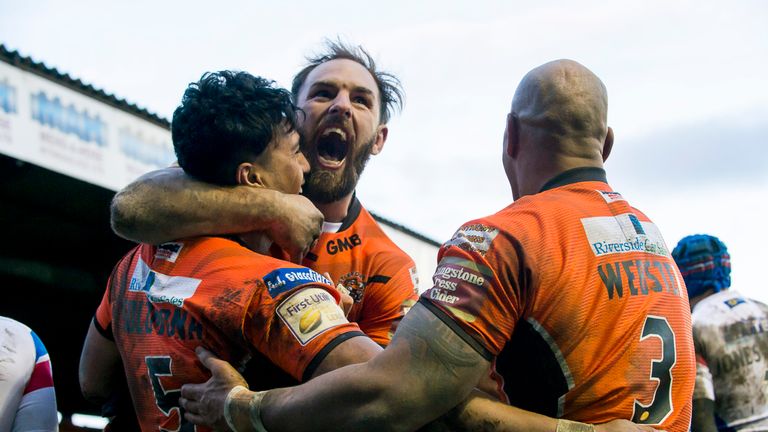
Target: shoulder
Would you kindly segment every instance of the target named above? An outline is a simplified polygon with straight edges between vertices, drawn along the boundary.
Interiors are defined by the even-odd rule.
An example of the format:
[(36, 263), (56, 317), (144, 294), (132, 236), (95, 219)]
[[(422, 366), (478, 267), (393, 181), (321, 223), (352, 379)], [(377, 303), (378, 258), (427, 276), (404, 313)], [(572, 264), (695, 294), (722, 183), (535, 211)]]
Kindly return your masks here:
[(5, 361), (11, 360), (8, 364), (18, 363), (20, 368), (23, 365), (31, 365), (35, 363), (37, 348), (36, 337), (30, 328), (24, 324), (12, 319), (5, 317), (0, 317), (0, 360)]
[(386, 261), (390, 261), (394, 264), (400, 265), (413, 264), (412, 258), (396, 244), (385, 231), (375, 217), (361, 206), (360, 213), (352, 225), (347, 229), (341, 232), (337, 233), (336, 239), (348, 240), (353, 246), (360, 245), (365, 251), (366, 255), (373, 259)]

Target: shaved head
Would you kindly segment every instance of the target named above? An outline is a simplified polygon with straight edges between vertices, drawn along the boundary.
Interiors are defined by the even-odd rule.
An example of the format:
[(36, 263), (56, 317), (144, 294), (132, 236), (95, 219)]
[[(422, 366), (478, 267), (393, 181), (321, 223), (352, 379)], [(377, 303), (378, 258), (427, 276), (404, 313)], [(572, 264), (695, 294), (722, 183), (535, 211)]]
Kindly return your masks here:
[(525, 74), (515, 93), (504, 136), (504, 151), (502, 160), (515, 198), (529, 194), (537, 193), (546, 182), (555, 176), (572, 169), (586, 167), (602, 168), (611, 151), (613, 144), (613, 131), (607, 126), (607, 91), (600, 79), (586, 67), (575, 61), (562, 59), (546, 63)]
[(531, 70), (522, 80), (515, 93), (511, 109), (517, 116), (521, 124), (532, 127), (556, 140), (563, 138), (585, 140), (597, 140), (601, 146), (607, 132), (607, 93), (604, 85), (596, 75), (579, 63), (571, 60), (555, 60)]

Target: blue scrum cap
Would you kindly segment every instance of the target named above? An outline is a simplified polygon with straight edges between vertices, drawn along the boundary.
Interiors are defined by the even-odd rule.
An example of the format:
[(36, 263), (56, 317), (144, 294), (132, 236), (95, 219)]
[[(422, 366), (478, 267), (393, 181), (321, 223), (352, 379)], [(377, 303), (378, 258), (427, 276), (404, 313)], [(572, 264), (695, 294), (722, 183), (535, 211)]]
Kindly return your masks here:
[(729, 255), (726, 246), (715, 236), (699, 234), (682, 238), (671, 253), (679, 269), (686, 284), (689, 298), (699, 295), (711, 287), (716, 292), (729, 288), (731, 283), (730, 276), (731, 268)]

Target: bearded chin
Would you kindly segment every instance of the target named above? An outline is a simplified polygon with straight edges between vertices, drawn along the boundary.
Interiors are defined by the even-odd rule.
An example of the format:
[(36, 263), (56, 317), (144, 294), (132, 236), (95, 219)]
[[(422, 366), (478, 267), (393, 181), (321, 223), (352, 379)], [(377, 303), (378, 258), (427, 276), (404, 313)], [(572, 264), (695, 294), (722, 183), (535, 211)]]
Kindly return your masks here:
[(356, 155), (351, 164), (347, 164), (342, 171), (331, 171), (318, 168), (314, 162), (302, 188), (302, 194), (312, 201), (319, 204), (328, 204), (339, 200), (351, 194), (370, 157), (372, 148), (375, 142), (376, 136), (374, 135), (370, 141), (366, 143), (359, 153)]

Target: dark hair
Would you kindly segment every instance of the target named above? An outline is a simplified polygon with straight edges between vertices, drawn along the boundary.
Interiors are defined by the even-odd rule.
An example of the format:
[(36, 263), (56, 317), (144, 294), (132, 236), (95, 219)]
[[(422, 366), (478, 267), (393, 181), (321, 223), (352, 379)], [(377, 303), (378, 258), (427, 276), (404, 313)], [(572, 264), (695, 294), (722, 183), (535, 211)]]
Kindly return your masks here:
[(339, 40), (325, 40), (325, 52), (307, 58), (308, 64), (294, 76), (291, 89), (294, 99), (294, 103), (298, 103), (297, 99), (299, 92), (307, 77), (316, 67), (326, 62), (338, 59), (345, 59), (354, 61), (363, 66), (373, 77), (379, 90), (380, 100), (380, 123), (386, 124), (395, 110), (401, 111), (403, 105), (404, 93), (399, 79), (393, 74), (383, 71), (377, 70), (376, 65), (371, 55), (361, 46), (351, 46)]
[(229, 185), (236, 184), (236, 167), (244, 161), (255, 159), (264, 151), (267, 145), (276, 135), (296, 128), (297, 107), (292, 103), (290, 94), (287, 90), (275, 87), (274, 82), (242, 72), (222, 71), (204, 74), (198, 82), (191, 83), (184, 93), (181, 104), (174, 112), (171, 126), (174, 148), (179, 164), (187, 174), (204, 181), (216, 184)]

